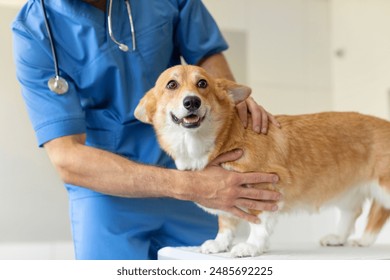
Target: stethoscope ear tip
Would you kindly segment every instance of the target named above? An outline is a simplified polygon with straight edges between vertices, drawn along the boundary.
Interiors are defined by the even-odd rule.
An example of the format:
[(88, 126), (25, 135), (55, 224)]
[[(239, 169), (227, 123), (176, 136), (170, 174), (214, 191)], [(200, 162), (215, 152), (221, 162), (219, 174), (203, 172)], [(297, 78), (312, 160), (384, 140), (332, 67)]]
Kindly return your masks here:
[(67, 93), (69, 88), (67, 81), (63, 78), (59, 76), (55, 76), (55, 77), (50, 78), (48, 82), (48, 86), (51, 91), (59, 95), (61, 95)]

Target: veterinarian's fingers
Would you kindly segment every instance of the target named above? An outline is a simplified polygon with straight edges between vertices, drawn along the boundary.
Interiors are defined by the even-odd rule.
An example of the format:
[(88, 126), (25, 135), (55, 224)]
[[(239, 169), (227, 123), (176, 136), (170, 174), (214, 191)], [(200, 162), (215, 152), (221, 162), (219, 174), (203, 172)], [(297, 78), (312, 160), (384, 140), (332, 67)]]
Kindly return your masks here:
[(236, 207), (232, 207), (229, 212), (241, 219), (247, 220), (248, 222), (255, 223), (260, 223), (260, 219), (256, 216), (246, 212)]
[(280, 124), (277, 120), (272, 114), (268, 113), (267, 112), (268, 116), (268, 117), (271, 123), (279, 128), (282, 126)]
[(267, 202), (273, 202), (277, 201), (281, 199), (281, 195), (279, 192), (263, 189), (252, 188), (248, 188), (242, 187), (238, 194), (240, 198), (253, 200)]
[[(251, 114), (252, 124), (253, 130), (258, 133), (260, 133), (262, 129), (263, 125), (263, 120), (264, 116), (263, 113), (265, 110), (259, 105), (258, 105), (252, 97), (250, 97), (245, 100), (248, 110)], [(267, 117), (265, 114), (266, 121), (268, 122)]]
[(242, 123), (245, 128), (247, 127), (248, 119), (248, 110), (247, 105), (245, 101), (242, 102), (236, 105), (236, 108), (240, 119)]
[(262, 121), (261, 129), (261, 133), (263, 134), (267, 134), (269, 121), (270, 121), (269, 118), (268, 112), (263, 109), (262, 112), (262, 117), (261, 121)]
[(258, 173), (252, 172), (254, 173), (242, 173), (240, 177), (241, 181), (240, 182), (241, 185), (247, 185), (263, 183), (274, 183), (278, 182), (279, 178), (276, 174), (270, 173)]
[(236, 149), (222, 154), (220, 155), (211, 162), (209, 164), (209, 166), (215, 165), (214, 166), (222, 164), (222, 163), (234, 161), (239, 159), (243, 155), (243, 151), (240, 149)]
[(266, 111), (261, 105), (257, 104), (255, 100), (251, 97), (249, 97), (246, 101), (248, 108), (248, 110), (251, 114), (253, 126), (253, 130), (257, 132), (258, 133), (262, 132), (260, 133), (266, 134), (268, 130), (269, 125), (269, 121), (270, 122), (274, 125), (280, 128), (280, 124), (273, 115)]
[(273, 202), (263, 201), (259, 201), (247, 199), (238, 199), (236, 202), (236, 206), (239, 207), (241, 207), (247, 209), (263, 211), (276, 211), (278, 210), (278, 206), (277, 204)]

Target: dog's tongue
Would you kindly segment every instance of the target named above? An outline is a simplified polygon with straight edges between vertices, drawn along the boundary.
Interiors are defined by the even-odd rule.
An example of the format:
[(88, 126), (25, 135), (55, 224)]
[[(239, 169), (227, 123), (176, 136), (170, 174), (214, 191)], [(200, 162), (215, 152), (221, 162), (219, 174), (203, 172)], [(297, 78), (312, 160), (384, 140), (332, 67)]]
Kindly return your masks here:
[(183, 118), (183, 119), (185, 123), (195, 123), (199, 121), (200, 119), (200, 117), (196, 115), (191, 115), (189, 116)]

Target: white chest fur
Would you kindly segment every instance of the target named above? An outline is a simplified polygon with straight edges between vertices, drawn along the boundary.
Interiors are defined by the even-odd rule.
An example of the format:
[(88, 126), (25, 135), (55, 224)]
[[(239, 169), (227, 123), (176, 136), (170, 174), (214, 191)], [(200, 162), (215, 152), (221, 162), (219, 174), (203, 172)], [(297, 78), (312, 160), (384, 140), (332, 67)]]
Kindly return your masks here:
[[(205, 168), (209, 162), (209, 158), (210, 154), (213, 150), (215, 145), (214, 143), (215, 139), (213, 134), (200, 133), (200, 131), (190, 131), (183, 133), (174, 133), (170, 135), (176, 140), (171, 142), (171, 151), (173, 151), (173, 155), (175, 158), (175, 164), (179, 170), (200, 170)], [(196, 204), (200, 207), (206, 211), (212, 214), (219, 215), (231, 215), (226, 212), (218, 210), (205, 207), (199, 204)]]
[(201, 130), (191, 130), (185, 129), (185, 131), (177, 131), (185, 128), (178, 128), (177, 130), (173, 131), (162, 136), (166, 139), (165, 143), (169, 143), (169, 150), (172, 156), (175, 160), (176, 165), (179, 170), (199, 170), (204, 169), (207, 165), (209, 161), (209, 157), (214, 148), (215, 137), (214, 133), (206, 133), (209, 131)]

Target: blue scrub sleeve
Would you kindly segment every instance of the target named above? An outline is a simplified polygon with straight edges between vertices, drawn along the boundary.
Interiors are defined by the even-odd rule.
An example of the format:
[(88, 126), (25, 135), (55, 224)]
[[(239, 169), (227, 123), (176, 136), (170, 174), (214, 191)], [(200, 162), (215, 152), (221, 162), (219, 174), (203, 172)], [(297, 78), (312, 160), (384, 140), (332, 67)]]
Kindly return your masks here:
[(64, 136), (76, 134), (85, 133), (86, 129), (85, 115), (80, 104), (80, 98), (70, 77), (60, 71), (60, 75), (66, 79), (69, 85), (69, 91), (63, 95), (57, 95), (49, 90), (47, 84), (48, 80), (55, 75), (54, 69), (54, 65), (50, 49), (50, 45), (45, 35), (45, 30), (41, 30), (41, 35), (34, 35), (22, 22), (14, 21), (12, 28), (13, 32), (14, 58), (16, 66), (17, 76), (22, 88), (22, 94), (32, 123), (34, 128), (39, 146), (53, 139)]
[(179, 5), (180, 11), (180, 17), (178, 27), (176, 31), (176, 38), (177, 44), (180, 48), (181, 54), (187, 63), (192, 64), (196, 64), (203, 58), (226, 50), (228, 46), (219, 29), (216, 23), (202, 2), (198, 0), (181, 0)]

